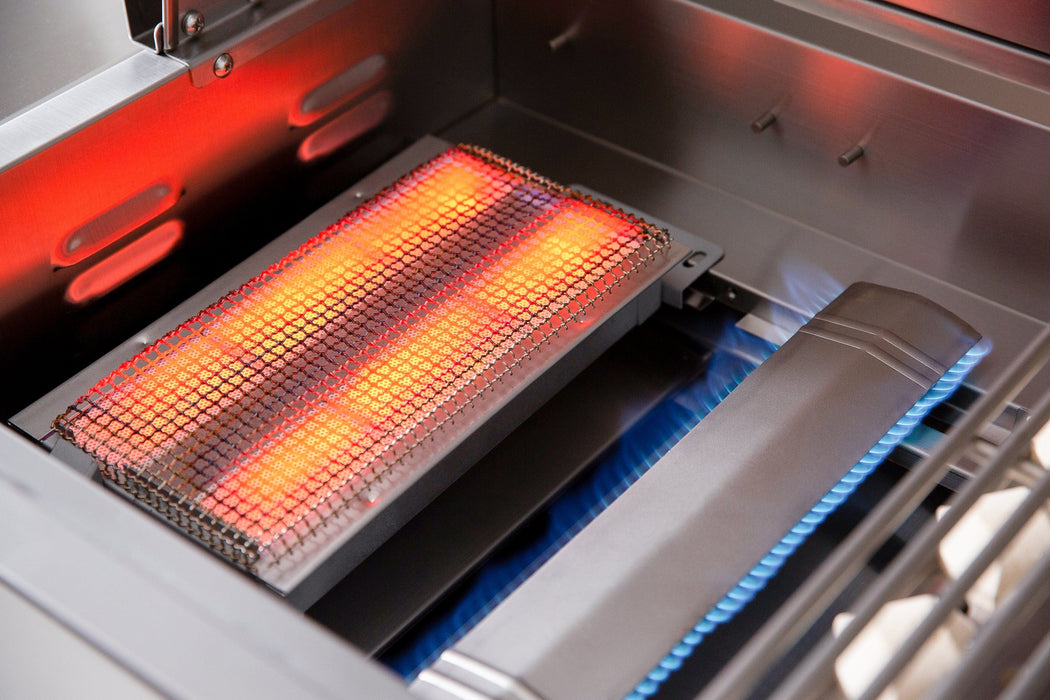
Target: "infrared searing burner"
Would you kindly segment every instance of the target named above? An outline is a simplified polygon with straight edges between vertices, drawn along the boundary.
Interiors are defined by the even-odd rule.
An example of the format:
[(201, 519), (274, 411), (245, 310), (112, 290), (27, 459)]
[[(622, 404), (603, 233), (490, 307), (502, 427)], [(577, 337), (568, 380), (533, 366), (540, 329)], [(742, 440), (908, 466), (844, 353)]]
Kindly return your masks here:
[[(416, 502), (439, 490), (441, 479), (423, 479), (436, 464), (484, 449), (468, 435), (497, 418), (501, 425), (484, 431), (492, 443), (514, 426), (513, 417), (528, 412), (525, 387), (573, 350), (590, 345), (593, 354), (643, 317), (663, 273), (686, 255), (665, 231), (588, 196), (566, 189), (482, 150), (460, 146), (448, 150), (416, 169), (248, 282), (176, 328), (103, 379), (54, 422), (60, 435), (91, 456), (108, 482), (226, 558), (288, 594), (327, 562), (359, 560), (369, 545), (348, 546), (354, 534), (373, 525), (372, 543), (412, 514), (405, 508), (385, 520), (378, 515), (391, 500), (416, 486)], [(330, 572), (301, 597), (315, 597), (340, 574)]]

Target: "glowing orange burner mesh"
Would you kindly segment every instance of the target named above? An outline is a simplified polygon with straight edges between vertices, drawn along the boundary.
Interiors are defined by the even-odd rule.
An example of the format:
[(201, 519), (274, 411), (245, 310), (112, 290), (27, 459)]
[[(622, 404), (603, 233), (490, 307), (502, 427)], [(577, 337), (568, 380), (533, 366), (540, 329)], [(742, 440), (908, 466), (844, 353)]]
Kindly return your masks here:
[(669, 245), (667, 234), (606, 205), (552, 183), (480, 149), (459, 146), (428, 162), (117, 369), (54, 422), (60, 434), (94, 457), (107, 478), (234, 562), (253, 570), (263, 556), (279, 559), (303, 543), (331, 517), (362, 501), (378, 480), (391, 478), (407, 454), (588, 306)]

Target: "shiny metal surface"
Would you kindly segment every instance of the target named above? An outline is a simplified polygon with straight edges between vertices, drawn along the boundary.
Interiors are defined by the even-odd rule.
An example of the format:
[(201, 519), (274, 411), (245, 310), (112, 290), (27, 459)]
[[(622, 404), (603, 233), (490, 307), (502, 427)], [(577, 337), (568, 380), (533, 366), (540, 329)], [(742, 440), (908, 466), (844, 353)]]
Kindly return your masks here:
[[(0, 541), (0, 582), (89, 643), (164, 697), (359, 698), (408, 698), (402, 682), (326, 631), (312, 624), (257, 585), (142, 512), (122, 506), (114, 497), (34, 446), (6, 427), (0, 427), (0, 524), (10, 536)], [(50, 667), (62, 673), (64, 660), (51, 658)], [(161, 557), (169, 564), (157, 566)]]
[[(7, 633), (0, 636), (0, 696), (15, 698), (83, 697), (85, 688), (92, 688), (115, 700), (158, 700), (163, 697), (110, 658), (17, 594), (8, 586), (0, 582), (0, 617)], [(61, 672), (56, 672), (55, 659), (61, 659)]]
[[(474, 570), (492, 554), (496, 544), (510, 537), (614, 443), (624, 430), (641, 418), (684, 380), (694, 377), (704, 365), (704, 354), (674, 334), (650, 322), (629, 334), (589, 366), (563, 390), (497, 446), (307, 612), (361, 650), (375, 654), (388, 645), (429, 607), (435, 605), (465, 571)], [(411, 586), (390, 587), (390, 580), (411, 581)], [(353, 602), (368, 598), (371, 604), (363, 608)], [(528, 480), (519, 476), (527, 470)]]
[(292, 126), (305, 126), (322, 117), (340, 105), (365, 93), (370, 87), (384, 79), (389, 72), (388, 59), (380, 54), (374, 54), (351, 66), (341, 73), (320, 84), (305, 95), (289, 120)]
[(841, 166), (846, 167), (864, 156), (865, 152), (864, 147), (860, 145), (854, 145), (838, 157), (837, 161)]
[[(980, 338), (966, 323), (918, 296), (874, 285), (852, 284), (744, 380), (634, 484), (453, 647), (455, 652), (510, 675), (547, 698), (625, 697), (653, 665), (765, 555), (781, 538), (925, 393)], [(466, 684), (471, 671), (450, 660), (445, 653), (431, 669)]]
[[(713, 242), (725, 249), (725, 257), (713, 271), (727, 289), (752, 290), (789, 306), (802, 302), (811, 294), (863, 279), (920, 293), (964, 317), (995, 343), (993, 351), (971, 374), (969, 381), (986, 389), (1045, 326), (1044, 322), (979, 296), (973, 291), (946, 283), (907, 264), (896, 261), (750, 201), (649, 158), (503, 101), (485, 108), (443, 133), (449, 141), (464, 140), (483, 144), (560, 180), (582, 183)], [(1030, 405), (1050, 388), (1050, 372), (1045, 371), (1017, 398), (1021, 405)], [(861, 170), (864, 160), (844, 170), (836, 164), (832, 150), (821, 167), (839, 176)], [(897, 237), (897, 243), (920, 249), (931, 243), (923, 236), (915, 240), (891, 228), (884, 235)], [(762, 141), (772, 134), (751, 134), (746, 120), (738, 126), (747, 140)], [(1008, 278), (1006, 263), (1000, 263), (994, 274)], [(807, 196), (819, 201), (819, 189)]]
[[(754, 685), (775, 662), (818, 618), (822, 609), (830, 605), (887, 538), (891, 537), (940, 479), (951, 463), (957, 460), (971, 444), (983, 425), (990, 423), (1050, 359), (1050, 329), (1045, 329), (1011, 365), (958, 425), (956, 429), (901, 481), (860, 526), (820, 567), (723, 671), (706, 691), (707, 698), (745, 698)], [(995, 475), (990, 471), (977, 474), (977, 486), (968, 487), (968, 494), (951, 519), (956, 520), (965, 509), (974, 502), (984, 487), (994, 483)]]
[(543, 696), (536, 692), (524, 682), (485, 663), (453, 649), (447, 649), (440, 655), (441, 672), (430, 668), (421, 673), (411, 687), (413, 694), (428, 697), (435, 690), (444, 691), (458, 700), (473, 700), (478, 697), (506, 700), (544, 700), (554, 696)]
[[(896, 44), (915, 52), (962, 65), (975, 72), (1000, 77), (1043, 92), (1047, 89), (1050, 78), (1043, 67), (1046, 58), (1023, 48), (989, 39), (973, 32), (961, 31), (943, 22), (900, 9), (888, 3), (869, 0), (772, 0), (774, 2)], [(947, 71), (930, 71), (927, 66), (915, 65), (926, 80), (938, 85), (951, 76)], [(1009, 89), (997, 95), (974, 83), (977, 93), (985, 96), (982, 101), (1008, 98)], [(904, 62), (885, 57), (881, 60), (893, 62), (896, 70), (907, 70)], [(956, 81), (950, 91), (967, 93), (965, 86)], [(855, 49), (867, 54), (868, 46), (860, 46)], [(803, 20), (798, 26), (805, 26), (809, 20)]]
[(225, 78), (232, 72), (234, 65), (234, 60), (229, 53), (223, 53), (215, 58), (212, 68), (213, 72), (217, 78)]
[[(89, 126), (171, 80), (185, 70), (178, 62), (132, 46), (129, 56), (112, 66), (68, 88), (37, 105), (0, 123), (0, 184), (8, 171), (28, 159), (76, 132)], [(17, 196), (15, 190), (7, 190), (12, 193), (8, 197)]]
[[(857, 615), (838, 637), (824, 639), (814, 652), (793, 671), (775, 697), (800, 699), (818, 695), (830, 680), (830, 671), (837, 657), (886, 602), (906, 593), (906, 587), (913, 585), (919, 572), (935, 560), (938, 544), (982, 494), (996, 488), (1006, 473), (1027, 451), (1032, 437), (1050, 417), (1050, 392), (1034, 408), (1031, 420), (1016, 430), (974, 478), (969, 481), (949, 503), (949, 508), (942, 517), (927, 524), (899, 557), (889, 565), (886, 572), (860, 598), (853, 608)], [(937, 604), (894, 653), (863, 696), (865, 700), (873, 700), (903, 668), (952, 609), (957, 609), (964, 604), (964, 595), (981, 574), (1002, 551), (1037, 509), (1044, 507), (1050, 495), (1050, 472), (1042, 474), (1022, 503), (997, 530), (961, 575), (939, 591)], [(1033, 349), (1029, 364), (1045, 362), (1050, 345), (1049, 331)], [(969, 433), (959, 431), (959, 440), (971, 438)]]
[(84, 0), (71, 3), (64, 0), (35, 0), (31, 2), (5, 2), (0, 13), (0, 98), (0, 123), (60, 90), (64, 90), (87, 77), (138, 52), (139, 47), (128, 38), (121, 3), (108, 0)]
[[(179, 4), (178, 0), (161, 0), (160, 4), (161, 8), (161, 19), (162, 17), (161, 29), (163, 40), (163, 51), (168, 52), (174, 50), (178, 47), (180, 39), (179, 12)], [(161, 54), (161, 46), (155, 42), (154, 48)], [(156, 38), (156, 29), (154, 35)]]
[[(383, 495), (362, 513), (350, 518), (345, 512), (329, 521), (331, 535), (282, 559), (269, 560), (252, 572), (301, 609), (313, 604), (362, 560), (421, 509), (625, 333), (648, 318), (660, 305), (662, 275), (689, 257), (690, 249), (669, 240), (667, 247), (589, 309), (586, 322), (572, 322), (529, 355), (529, 361), (499, 380), (498, 386), (470, 401), (450, 424), (400, 459), (401, 479), (387, 478)], [(88, 387), (126, 361), (145, 338), (156, 338), (212, 302), (225, 290), (235, 288), (251, 279), (359, 204), (367, 191), (370, 195), (450, 146), (435, 138), (425, 138), (328, 204), (224, 276), (165, 315), (12, 420), (21, 430), (42, 440), (49, 433), (51, 421)], [(711, 249), (709, 265), (717, 261), (719, 250)], [(696, 264), (697, 274), (707, 268)]]
[[(181, 22), (171, 19), (172, 35), (184, 38), (171, 47), (166, 39), (166, 53), (188, 65), (194, 85), (202, 88), (212, 80), (212, 72), (206, 68), (225, 53), (242, 65), (351, 4), (348, 0), (270, 0), (265, 3), (252, 3), (245, 0), (200, 0), (194, 3), (199, 14), (207, 13), (209, 18), (208, 31), (191, 37)], [(164, 0), (165, 16), (170, 6), (175, 5), (173, 18), (180, 16), (177, 2)], [(169, 23), (166, 18), (164, 31), (167, 38)]]
[(305, 4), (302, 0), (276, 0), (263, 12), (254, 12), (252, 0), (147, 0), (124, 0), (128, 34), (136, 41), (158, 53), (181, 53), (178, 48), (187, 40), (196, 38), (203, 32), (206, 25), (213, 28), (237, 22), (239, 16), (248, 15), (255, 19), (260, 15), (267, 14), (275, 8), (280, 9), (296, 3)]
[[(42, 0), (5, 7), (0, 33), (0, 230), (0, 359), (23, 374), (62, 366), (18, 349), (50, 327), (61, 327), (62, 361), (79, 351), (91, 322), (123, 319), (121, 309), (166, 306), (162, 280), (109, 307), (116, 294), (77, 311), (61, 300), (75, 276), (170, 219), (186, 220), (186, 242), (165, 269), (196, 269), (208, 242), (232, 241), (222, 253), (232, 263), (244, 254), (229, 249), (267, 240), (268, 230), (252, 221), (247, 233), (208, 220), (250, 202), (282, 197), (310, 178), (371, 167), (426, 132), (483, 144), (565, 182), (581, 182), (714, 241), (727, 251), (711, 285), (745, 297), (754, 292), (793, 306), (796, 279), (871, 280), (920, 292), (966, 318), (996, 344), (971, 380), (987, 390), (1050, 320), (1046, 275), (1050, 262), (1050, 64), (1046, 57), (880, 3), (863, 0), (678, 0), (426, 2), (358, 0), (324, 19), (303, 15), (310, 29), (278, 46), (271, 36), (242, 49), (247, 59), (224, 81), (214, 80), (213, 61), (235, 43), (210, 21), (221, 0), (194, 3), (210, 20), (201, 36), (180, 42), (185, 62), (155, 55), (131, 43), (112, 2)], [(88, 512), (49, 479), (56, 465), (38, 452), (4, 450), (0, 466), (15, 465), (19, 483), (0, 481), (0, 495), (57, 489), (42, 518), (89, 530), (101, 523), (92, 571), (111, 562), (103, 538), (119, 525), (144, 521), (150, 547), (165, 547), (146, 517), (110, 503)], [(67, 269), (54, 269), (53, 255), (83, 227), (160, 180), (184, 187), (174, 208)], [(278, 609), (276, 627), (250, 625), (242, 635), (240, 609), (223, 620), (236, 629), (238, 643), (254, 649), (268, 634), (298, 634)], [(43, 61), (30, 48), (40, 42), (20, 19), (27, 13), (43, 19), (64, 50)], [(163, 645), (152, 639), (137, 649), (123, 627), (107, 651), (119, 658), (153, 657)], [(130, 568), (164, 578), (181, 591), (202, 581), (192, 561), (187, 572), (152, 572), (144, 554)], [(1050, 389), (1050, 372), (1044, 370), (1016, 400), (1029, 407)], [(362, 134), (339, 127), (361, 109), (381, 117)], [(305, 143), (346, 146), (308, 160), (297, 157)], [(52, 611), (62, 614), (92, 606), (75, 594)], [(859, 143), (866, 155), (843, 169), (835, 161)], [(180, 595), (166, 592), (155, 602), (185, 613)], [(231, 30), (258, 8), (250, 7), (225, 25)], [(0, 446), (22, 441), (0, 427)], [(354, 683), (349, 671), (334, 682), (343, 691)], [(290, 199), (307, 199), (314, 188), (302, 185)], [(74, 87), (27, 111), (37, 101), (74, 83)], [(323, 657), (343, 665), (342, 646)], [(235, 603), (244, 590), (219, 587)], [(385, 580), (380, 570), (358, 590)], [(354, 134), (348, 143), (320, 136)], [(497, 75), (500, 100), (490, 103)]]
[[(572, 3), (498, 3), (500, 93), (508, 100), (740, 198), (791, 221), (1043, 321), (1050, 320), (1045, 294), (1045, 270), (1050, 268), (1050, 204), (1043, 185), (1050, 176), (1050, 93), (1010, 75), (1015, 70), (1033, 78), (1050, 76), (1046, 59), (1031, 54), (978, 63), (934, 46), (934, 39), (888, 37), (776, 2), (742, 3), (720, 0), (698, 3), (668, 0), (660, 2)], [(776, 125), (758, 139), (747, 130), (752, 120), (779, 104)], [(569, 50), (551, 51), (547, 42), (578, 20), (581, 26)], [(834, 165), (839, 155), (863, 141), (865, 158), (846, 170)]]
[(950, 0), (886, 0), (887, 2), (997, 38), (1046, 53), (1050, 51), (1050, 6), (1039, 0), (979, 0), (967, 2), (954, 2)]
[(199, 10), (190, 10), (183, 15), (181, 23), (182, 30), (190, 37), (196, 36), (202, 32), (206, 26), (205, 17)]

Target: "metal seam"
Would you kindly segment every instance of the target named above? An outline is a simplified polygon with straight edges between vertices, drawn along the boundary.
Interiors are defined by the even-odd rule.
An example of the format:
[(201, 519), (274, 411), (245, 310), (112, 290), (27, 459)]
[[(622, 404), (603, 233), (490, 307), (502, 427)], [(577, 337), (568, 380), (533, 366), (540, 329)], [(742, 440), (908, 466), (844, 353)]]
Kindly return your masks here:
[(875, 336), (881, 341), (887, 343), (905, 353), (933, 371), (938, 376), (943, 375), (949, 368), (898, 335), (884, 328), (849, 319), (833, 314), (822, 314), (812, 320), (816, 322), (821, 322), (847, 328), (861, 333)]
[(879, 347), (873, 342), (838, 333), (820, 328), (814, 328), (808, 325), (799, 330), (799, 332), (860, 350), (907, 378), (924, 389), (929, 389), (936, 380), (932, 380)]

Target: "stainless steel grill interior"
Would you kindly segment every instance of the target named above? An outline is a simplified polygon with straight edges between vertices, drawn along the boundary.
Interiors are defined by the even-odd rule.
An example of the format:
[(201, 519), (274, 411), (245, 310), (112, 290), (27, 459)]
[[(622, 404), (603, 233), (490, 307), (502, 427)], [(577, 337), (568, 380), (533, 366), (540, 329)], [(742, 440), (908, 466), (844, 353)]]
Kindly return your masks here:
[[(0, 610), (28, 626), (0, 652), (0, 696), (62, 695), (84, 686), (162, 696), (360, 697), (533, 697), (527, 678), (449, 637), (431, 645), (445, 625), (462, 637), (503, 598), (500, 615), (530, 608), (526, 572), (614, 544), (571, 535), (608, 508), (643, 473), (660, 474), (667, 452), (755, 365), (844, 289), (861, 281), (918, 294), (968, 323), (993, 344), (960, 391), (930, 414), (738, 617), (715, 633), (700, 619), (676, 619), (662, 654), (643, 653), (631, 697), (876, 697), (887, 687), (910, 693), (908, 661), (963, 615), (971, 635), (921, 692), (946, 699), (964, 688), (981, 696), (1044, 697), (1050, 690), (1048, 556), (1038, 557), (984, 610), (974, 597), (1012, 556), (1012, 545), (1043, 512), (1050, 487), (1039, 432), (1050, 417), (1050, 198), (1050, 58), (1046, 33), (1027, 3), (974, 3), (965, 11), (926, 1), (810, 0), (423, 1), (339, 0), (95, 0), (9, 8), (0, 36), (0, 228), (0, 359), (7, 370), (0, 408), (0, 520), (13, 535), (0, 544)], [(114, 370), (453, 143), (471, 143), (637, 216), (675, 238), (669, 257), (605, 312), (565, 322), (579, 340), (539, 342), (551, 355), (492, 382), (507, 404), (486, 421), (449, 412), (449, 452), (409, 498), (392, 498), (351, 548), (323, 552), (320, 575), (261, 576), (265, 586), (100, 484), (96, 463), (52, 434), (49, 421)], [(840, 660), (871, 631), (893, 600), (922, 598), (926, 612), (907, 628), (866, 690), (842, 681)], [(957, 567), (943, 551), (952, 531), (982, 509), (983, 493), (1023, 493)], [(225, 554), (254, 569), (260, 532), (242, 530)], [(393, 280), (406, 294), (416, 287), (396, 264), (381, 263), (364, 276)], [(457, 270), (480, 254), (476, 237), (453, 233)], [(85, 660), (67, 673), (37, 673), (32, 663), (58, 655)], [(364, 310), (396, 325), (408, 307), (372, 299)], [(286, 389), (255, 396), (278, 414), (296, 409)], [(608, 657), (565, 648), (563, 660), (600, 668)], [(692, 635), (720, 634), (718, 644), (675, 646)], [(443, 279), (429, 272), (418, 281), (429, 292)], [(631, 639), (605, 640), (630, 657)], [(754, 545), (736, 530), (725, 541)]]

